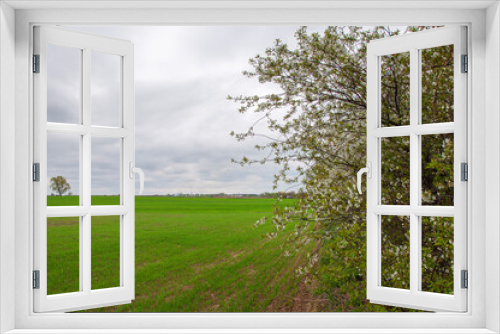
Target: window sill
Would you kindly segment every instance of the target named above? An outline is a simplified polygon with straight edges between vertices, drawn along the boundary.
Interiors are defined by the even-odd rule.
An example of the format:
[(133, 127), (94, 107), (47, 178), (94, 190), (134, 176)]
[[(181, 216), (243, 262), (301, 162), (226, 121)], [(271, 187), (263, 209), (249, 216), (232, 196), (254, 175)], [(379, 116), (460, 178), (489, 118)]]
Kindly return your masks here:
[(483, 334), (496, 333), (487, 329), (481, 329), (476, 329), (207, 329), (203, 330), (197, 329), (120, 329), (105, 330), (97, 329), (93, 330), (81, 329), (33, 329), (11, 330), (4, 334), (84, 334), (234, 334), (327, 334), (415, 334), (419, 333), (426, 334)]

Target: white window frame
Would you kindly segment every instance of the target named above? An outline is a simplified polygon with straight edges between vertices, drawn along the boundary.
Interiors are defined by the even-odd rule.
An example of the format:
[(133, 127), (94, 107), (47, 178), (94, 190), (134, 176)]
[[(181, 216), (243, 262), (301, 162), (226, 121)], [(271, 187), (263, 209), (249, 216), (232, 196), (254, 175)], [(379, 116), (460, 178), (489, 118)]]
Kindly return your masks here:
[[(466, 28), (462, 26), (451, 26), (371, 41), (367, 47), (367, 161), (371, 175), (367, 181), (367, 298), (373, 303), (429, 310), (443, 310), (463, 312), (467, 309), (467, 290), (461, 287), (461, 270), (467, 270), (467, 182), (462, 182), (460, 172), (461, 163), (467, 163), (467, 134), (466, 125), (467, 103), (467, 81), (468, 73), (461, 73), (461, 56), (467, 54)], [(445, 123), (422, 124), (421, 105), (421, 50), (438, 47), (445, 45), (454, 45), (453, 77), (454, 83), (454, 121)], [(454, 234), (453, 267), (454, 275), (453, 294), (436, 293), (422, 291), (422, 255), (421, 217), (453, 217)], [(422, 184), (422, 158), (421, 135), (452, 134), (454, 138), (454, 206), (425, 206), (421, 204)], [(408, 53), (410, 66), (410, 95), (409, 124), (404, 126), (381, 126), (381, 57), (401, 53)], [(391, 215), (409, 217), (409, 288), (405, 289), (383, 286), (381, 281), (382, 275), (382, 217)], [(386, 138), (393, 138), (399, 136), (408, 137), (410, 145), (409, 157), (410, 172), (408, 205), (385, 205), (381, 203), (382, 187), (382, 160), (383, 152), (381, 141)]]
[[(39, 55), (39, 73), (33, 76), (34, 90), (34, 162), (40, 163), (39, 182), (33, 183), (34, 217), (34, 249), (33, 268), (39, 271), (39, 288), (34, 290), (34, 312), (70, 311), (130, 303), (135, 297), (135, 273), (134, 242), (135, 220), (134, 162), (135, 158), (134, 131), (135, 126), (134, 113), (134, 45), (128, 41), (60, 28), (37, 26), (34, 29), (34, 53)], [(81, 75), (81, 102), (80, 119), (78, 124), (51, 123), (47, 121), (47, 92), (49, 84), (47, 77), (47, 48), (49, 44), (73, 48), (80, 51)], [(79, 219), (79, 290), (75, 292), (47, 295), (47, 225), (43, 222), (52, 217), (71, 217)], [(81, 186), (79, 195), (80, 203), (76, 206), (47, 206), (47, 136), (54, 133), (79, 136), (80, 144), (79, 164)], [(99, 52), (118, 57), (120, 68), (120, 102), (119, 127), (108, 127), (92, 125), (91, 100), (91, 65), (93, 52)], [(120, 286), (104, 289), (92, 289), (91, 243), (91, 222), (93, 216), (119, 216), (120, 258)], [(120, 205), (91, 205), (91, 189), (92, 139), (105, 137), (119, 140), (119, 168), (115, 171), (118, 177), (120, 188)]]
[[(497, 1), (400, 1), (396, 2), (378, 1), (304, 1), (288, 2), (282, 1), (202, 2), (128, 2), (101, 1), (55, 2), (43, 1), (7, 1), (0, 4), (0, 179), (1, 185), (0, 194), (0, 332), (16, 329), (13, 333), (59, 332), (70, 333), (82, 329), (95, 333), (125, 329), (129, 334), (155, 328), (160, 332), (250, 332), (358, 333), (414, 333), (417, 327), (421, 333), (500, 333), (500, 230), (498, 222), (500, 218), (500, 115), (500, 9)], [(395, 314), (332, 313), (328, 314), (92, 314), (33, 314), (31, 285), (32, 253), (32, 184), (29, 177), (32, 160), (32, 77), (30, 71), (32, 40), (32, 27), (36, 24), (87, 24), (230, 25), (303, 24), (356, 25), (404, 25), (463, 24), (469, 27), (469, 100), (468, 141), (470, 158), (469, 205), (469, 281), (467, 313)], [(115, 10), (98, 10), (106, 6)]]

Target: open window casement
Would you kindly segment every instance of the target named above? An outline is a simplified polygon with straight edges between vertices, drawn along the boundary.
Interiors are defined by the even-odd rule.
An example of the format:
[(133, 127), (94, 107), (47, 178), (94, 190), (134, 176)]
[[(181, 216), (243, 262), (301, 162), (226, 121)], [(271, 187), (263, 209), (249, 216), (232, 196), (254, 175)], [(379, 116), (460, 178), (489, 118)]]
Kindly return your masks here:
[(467, 240), (466, 235), (467, 209), (467, 146), (466, 127), (467, 85), (466, 27), (453, 27), (439, 28), (371, 41), (367, 50), (367, 167), (360, 172), (367, 172), (367, 297), (372, 303), (433, 311), (466, 311)]
[[(58, 28), (41, 26), (34, 28), (33, 80), (34, 84), (34, 255), (33, 287), (35, 312), (61, 312), (128, 303), (134, 298), (134, 172), (139, 172), (134, 166), (134, 99), (133, 76), (133, 44), (127, 41)], [(116, 205), (94, 205), (92, 195), (99, 193), (92, 188), (99, 186), (99, 180), (108, 178), (116, 180), (115, 194), (119, 192), (119, 203), (108, 203)], [(70, 180), (71, 189), (79, 196), (67, 196), (55, 206), (50, 206), (47, 199), (53, 176)], [(102, 254), (93, 254), (93, 248), (113, 238), (117, 240), (114, 248), (116, 256), (112, 259), (100, 258)], [(115, 261), (114, 281), (106, 282), (97, 273), (101, 268), (100, 261)], [(101, 224), (104, 216), (114, 216), (108, 232), (93, 233), (93, 229)], [(63, 247), (66, 258), (56, 259), (51, 252), (52, 247)], [(47, 227), (52, 224), (66, 227), (55, 236)], [(109, 91), (102, 85), (95, 89), (94, 80), (108, 80)], [(95, 73), (115, 66), (114, 79), (106, 73)], [(72, 268), (58, 268), (58, 260), (66, 264), (72, 264)], [(64, 289), (59, 282), (72, 281)], [(97, 162), (96, 151), (101, 153)], [(104, 174), (97, 167), (106, 169)], [(103, 153), (110, 159), (102, 159)]]

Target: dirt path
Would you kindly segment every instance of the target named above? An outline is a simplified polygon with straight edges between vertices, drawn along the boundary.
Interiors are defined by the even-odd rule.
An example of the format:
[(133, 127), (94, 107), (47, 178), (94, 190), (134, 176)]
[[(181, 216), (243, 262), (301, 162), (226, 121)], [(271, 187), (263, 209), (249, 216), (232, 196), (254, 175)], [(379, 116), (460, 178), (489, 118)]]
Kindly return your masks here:
[[(294, 295), (285, 296), (282, 294), (279, 298), (275, 298), (267, 308), (266, 312), (328, 312), (330, 300), (326, 296), (320, 295), (314, 293), (318, 286), (318, 282), (314, 280), (313, 276), (310, 274), (302, 276), (298, 288)], [(304, 252), (301, 252), (297, 257), (292, 266), (287, 270), (294, 272), (305, 260)]]
[(306, 277), (301, 280), (298, 290), (296, 294), (293, 298), (293, 306), (289, 312), (324, 312), (328, 310), (329, 303), (329, 299), (325, 298), (325, 296), (314, 294), (313, 290), (314, 291), (318, 283), (313, 282), (308, 284), (305, 283)]

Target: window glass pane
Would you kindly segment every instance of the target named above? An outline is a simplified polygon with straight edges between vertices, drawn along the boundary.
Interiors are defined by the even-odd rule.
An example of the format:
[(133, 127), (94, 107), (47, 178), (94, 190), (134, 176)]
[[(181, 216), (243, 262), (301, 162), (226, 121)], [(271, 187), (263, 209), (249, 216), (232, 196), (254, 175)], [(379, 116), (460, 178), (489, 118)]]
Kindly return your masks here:
[(121, 177), (121, 146), (122, 138), (92, 137), (91, 151), (92, 159), (91, 174), (92, 172), (92, 192), (91, 205), (120, 205)]
[(81, 55), (82, 51), (78, 49), (47, 44), (47, 121), (50, 122), (80, 124), (81, 98)]
[(409, 137), (393, 137), (391, 138), (381, 138), (381, 203), (384, 205), (410, 205), (410, 141)]
[(382, 286), (387, 287), (406, 289), (410, 289), (410, 218), (407, 216), (381, 216), (381, 229), (382, 233), (381, 237), (382, 275), (381, 280)]
[(454, 206), (454, 134), (439, 134), (437, 135), (425, 135), (421, 137), (422, 153), (422, 205), (429, 205), (450, 206)]
[(120, 286), (120, 216), (93, 216), (91, 219), (91, 272), (91, 287), (93, 290)]
[(91, 120), (92, 125), (118, 127), (120, 127), (121, 95), (121, 57), (116, 55), (107, 54), (98, 52), (92, 52), (91, 59)]
[(409, 52), (380, 56), (381, 72), (381, 123), (382, 127), (410, 125), (410, 56)]
[(80, 167), (79, 163), (80, 155), (80, 140), (81, 136), (75, 135), (47, 133), (47, 206), (79, 206)]
[(422, 77), (421, 108), (422, 124), (444, 122), (453, 122), (454, 118), (454, 49), (453, 45), (448, 45), (427, 49), (421, 50)]
[(454, 284), (453, 266), (454, 252), (454, 219), (450, 217), (421, 217), (422, 231), (422, 291), (451, 294), (453, 294)]
[(61, 218), (47, 218), (47, 295), (75, 292), (80, 291), (79, 286), (79, 281), (80, 251), (79, 247), (80, 229), (80, 217), (65, 217)]

